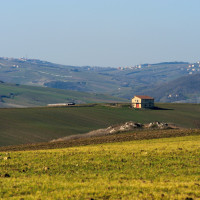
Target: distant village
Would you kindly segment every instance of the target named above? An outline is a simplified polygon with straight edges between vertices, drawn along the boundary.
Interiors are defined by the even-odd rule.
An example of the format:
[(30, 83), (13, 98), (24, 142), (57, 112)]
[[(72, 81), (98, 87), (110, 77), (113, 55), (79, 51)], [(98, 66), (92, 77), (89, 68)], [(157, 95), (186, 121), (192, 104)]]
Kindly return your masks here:
[[(181, 70), (187, 70), (188, 72), (188, 74), (193, 74), (195, 72), (200, 72), (200, 61), (197, 62), (192, 64), (189, 64), (185, 67), (181, 67)], [(119, 67), (116, 69), (121, 70), (133, 70), (145, 68), (155, 66), (153, 63), (153, 65), (151, 64), (138, 64), (140, 65), (131, 66)]]
[[(140, 64), (132, 66), (121, 66), (116, 68), (114, 67), (106, 67), (115, 70), (123, 71), (128, 70), (140, 70), (146, 68), (154, 67), (157, 65), (175, 64), (180, 65), (179, 69), (182, 70), (186, 70), (188, 74), (192, 74), (196, 72), (200, 72), (200, 61), (194, 63), (180, 62), (170, 62), (154, 64)], [(20, 58), (15, 58), (1, 57), (0, 59), (13, 61), (17, 61), (23, 63), (30, 62), (28, 63), (37, 64), (43, 64), (41, 65), (53, 64), (49, 62), (36, 59), (29, 59), (24, 57)], [(87, 71), (97, 71), (102, 69), (102, 67), (98, 66), (82, 66), (81, 69)], [(20, 64), (16, 65), (16, 64), (11, 65), (13, 66), (7, 66), (2, 63), (0, 63), (0, 69), (2, 65), (2, 67), (6, 67), (15, 68), (15, 69), (20, 68)], [(80, 66), (74, 66), (76, 69), (71, 70), (77, 72), (80, 70)], [(184, 64), (187, 66), (182, 66)], [(40, 73), (45, 73), (43, 72), (42, 72)]]
[(193, 72), (198, 71), (200, 71), (200, 61), (196, 62), (198, 63), (190, 64), (188, 65), (187, 70), (189, 74), (193, 74)]

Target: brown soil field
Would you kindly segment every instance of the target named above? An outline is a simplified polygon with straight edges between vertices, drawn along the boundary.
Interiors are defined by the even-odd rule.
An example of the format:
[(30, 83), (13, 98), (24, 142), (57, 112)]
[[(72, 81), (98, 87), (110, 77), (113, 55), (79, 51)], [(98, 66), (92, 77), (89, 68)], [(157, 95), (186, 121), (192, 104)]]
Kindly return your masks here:
[(119, 133), (117, 134), (98, 137), (82, 138), (74, 139), (65, 141), (55, 142), (38, 143), (34, 144), (29, 144), (13, 146), (0, 147), (0, 152), (11, 151), (22, 151), (37, 150), (54, 149), (72, 147), (88, 145), (107, 143), (119, 142), (137, 140), (144, 140), (162, 138), (177, 137), (195, 135), (200, 135), (200, 129), (169, 129), (167, 130), (140, 130), (124, 133)]

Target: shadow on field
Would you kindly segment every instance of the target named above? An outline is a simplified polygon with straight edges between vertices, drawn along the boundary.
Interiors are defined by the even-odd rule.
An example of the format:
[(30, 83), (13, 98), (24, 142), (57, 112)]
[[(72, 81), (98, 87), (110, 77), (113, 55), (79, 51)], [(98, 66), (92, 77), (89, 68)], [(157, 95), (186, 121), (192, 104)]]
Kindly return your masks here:
[(150, 109), (155, 110), (175, 110), (173, 109), (167, 108), (155, 107)]

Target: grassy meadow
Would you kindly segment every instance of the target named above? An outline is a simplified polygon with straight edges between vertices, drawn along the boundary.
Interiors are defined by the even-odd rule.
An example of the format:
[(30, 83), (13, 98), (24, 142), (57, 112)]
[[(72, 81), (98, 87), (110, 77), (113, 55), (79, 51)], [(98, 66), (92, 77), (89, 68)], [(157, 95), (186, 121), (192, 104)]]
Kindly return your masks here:
[(200, 197), (200, 159), (200, 136), (188, 136), (184, 137), (159, 139), (149, 140), (124, 142), (107, 144), (93, 145), (55, 150), (25, 151), (18, 152), (0, 153), (0, 198), (3, 199), (199, 199)]
[(0, 83), (0, 107), (26, 107), (45, 106), (48, 104), (52, 103), (73, 102), (77, 103), (108, 102), (122, 102), (127, 100), (123, 99), (104, 94), (99, 94), (82, 92), (67, 90), (49, 88), (45, 87), (41, 87), (22, 85), (16, 84)]
[(173, 123), (179, 126), (187, 128), (200, 128), (200, 104), (157, 104), (155, 105), (163, 109), (157, 110), (137, 110), (127, 107), (129, 106), (115, 107), (107, 106), (104, 104), (97, 104), (96, 106), (90, 107), (86, 105), (85, 107), (71, 107), (49, 108), (45, 107), (31, 108), (18, 108), (0, 109), (0, 146), (23, 144), (27, 143), (44, 142), (69, 135), (86, 133), (86, 132), (97, 129), (107, 127), (111, 125), (129, 121), (133, 121), (143, 123), (147, 123), (155, 121)]

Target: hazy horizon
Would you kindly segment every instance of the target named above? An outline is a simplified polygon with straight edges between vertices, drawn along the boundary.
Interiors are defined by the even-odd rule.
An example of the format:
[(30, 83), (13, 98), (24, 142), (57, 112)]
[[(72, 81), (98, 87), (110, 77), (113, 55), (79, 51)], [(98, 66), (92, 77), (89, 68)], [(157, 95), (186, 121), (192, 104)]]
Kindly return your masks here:
[[(72, 66), (77, 67), (84, 67), (88, 66), (93, 67), (111, 67), (112, 66), (103, 66), (93, 65), (69, 65), (65, 63), (61, 63), (55, 62), (49, 60), (45, 60), (37, 58), (23, 57), (14, 57), (0, 56), (0, 58), (9, 59), (19, 59), (34, 60), (40, 60), (46, 62), (48, 62), (60, 65)], [(153, 64), (166, 63), (170, 62), (171, 63), (176, 62), (181, 63), (179, 62), (187, 63), (191, 63), (200, 62), (198, 61), (191, 62), (180, 60), (181, 61), (173, 60), (175, 61), (171, 60), (173, 61), (163, 61), (152, 63), (147, 62), (145, 63), (136, 63), (135, 65), (127, 66), (129, 65), (124, 66), (120, 66), (117, 67), (128, 67), (139, 65), (148, 64)], [(114, 66), (113, 65), (112, 68), (118, 68), (116, 67), (118, 66)]]
[(131, 0), (105, 0), (97, 1), (87, 0), (83, 1), (79, 0), (75, 1), (64, 0), (52, 1), (54, 0), (32, 1), (19, 0), (17, 1), (1, 1), (0, 16), (1, 25), (0, 42), (1, 46), (0, 51), (0, 57), (11, 57), (15, 58), (26, 57), (32, 59), (39, 59), (60, 64), (78, 66), (108, 66), (112, 67), (125, 66), (132, 66), (137, 64), (167, 62), (176, 61), (195, 62), (200, 60), (199, 53), (200, 42), (199, 38), (200, 32), (200, 27), (198, 26), (200, 19), (200, 1), (196, 0), (169, 0), (165, 2), (157, 0), (143, 0), (139, 1)]

